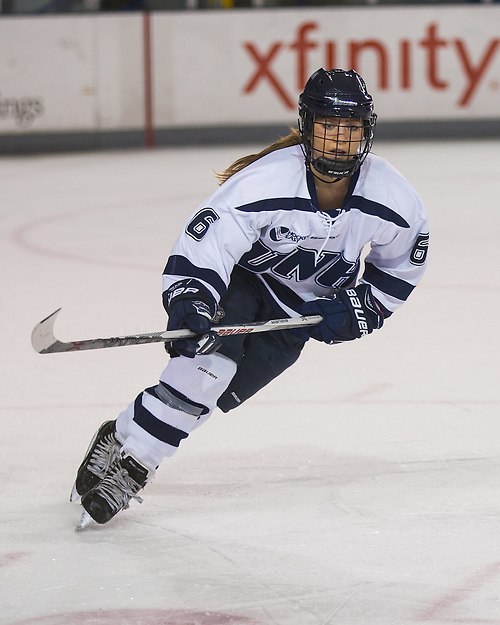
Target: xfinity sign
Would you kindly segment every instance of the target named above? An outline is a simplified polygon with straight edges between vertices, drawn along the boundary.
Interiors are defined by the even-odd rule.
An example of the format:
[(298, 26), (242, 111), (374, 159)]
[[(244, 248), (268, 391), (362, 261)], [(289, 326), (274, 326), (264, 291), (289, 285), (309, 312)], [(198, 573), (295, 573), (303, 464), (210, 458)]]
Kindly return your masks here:
[[(473, 102), (481, 88), (487, 88), (494, 91), (498, 90), (500, 82), (500, 38), (496, 36), (483, 36), (478, 44), (468, 40), (465, 36), (446, 35), (440, 23), (432, 21), (424, 25), (420, 33), (415, 27), (413, 37), (390, 38), (383, 32), (379, 37), (375, 28), (372, 36), (360, 38), (354, 32), (350, 38), (334, 38), (329, 35), (324, 22), (309, 20), (298, 24), (290, 39), (278, 38), (265, 45), (256, 40), (243, 41), (242, 46), (253, 67), (242, 87), (242, 94), (251, 95), (263, 89), (270, 89), (285, 109), (292, 110), (296, 109), (296, 93), (301, 91), (309, 75), (320, 66), (327, 68), (339, 67), (356, 70), (364, 76), (371, 89), (378, 92), (403, 92), (412, 90), (418, 81), (429, 90), (435, 92), (445, 92), (450, 89), (453, 81), (459, 82), (458, 93), (453, 104), (458, 108), (466, 108)], [(292, 76), (285, 76), (277, 69), (286, 56), (287, 65), (292, 67)]]

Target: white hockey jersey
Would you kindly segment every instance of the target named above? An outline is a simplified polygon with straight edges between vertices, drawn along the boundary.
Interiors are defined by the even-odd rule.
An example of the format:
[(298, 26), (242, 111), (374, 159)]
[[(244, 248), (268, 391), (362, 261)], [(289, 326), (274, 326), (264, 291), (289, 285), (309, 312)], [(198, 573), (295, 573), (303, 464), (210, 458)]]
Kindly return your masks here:
[(306, 170), (302, 149), (298, 145), (275, 151), (261, 158), (228, 179), (193, 214), (175, 244), (163, 274), (163, 290), (182, 278), (195, 278), (203, 283), (218, 301), (226, 289), (233, 269), (236, 264), (258, 276), (281, 309), (289, 316), (298, 316), (300, 304), (354, 284), (359, 274), (363, 249), (367, 246), (361, 282), (370, 284), (387, 317), (406, 300), (423, 275), (427, 256), (428, 226), (425, 208), (417, 193), (398, 171), (385, 160), (370, 153), (352, 180), (341, 211), (322, 212), (319, 208), (312, 174)]

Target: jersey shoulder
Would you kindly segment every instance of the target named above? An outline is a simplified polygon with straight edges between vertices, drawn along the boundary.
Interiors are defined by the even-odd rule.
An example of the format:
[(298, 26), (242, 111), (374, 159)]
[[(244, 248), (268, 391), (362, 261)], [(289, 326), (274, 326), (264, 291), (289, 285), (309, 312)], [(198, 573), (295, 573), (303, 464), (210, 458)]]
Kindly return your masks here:
[(303, 201), (310, 203), (310, 195), (308, 190), (304, 158), (300, 146), (296, 145), (274, 151), (260, 158), (235, 174), (219, 187), (218, 193), (228, 206), (238, 210), (248, 211), (257, 210), (274, 210), (280, 205), (280, 201), (285, 199), (293, 201), (296, 197), (299, 204)]
[(360, 176), (353, 192), (354, 199), (361, 197), (367, 202), (371, 202), (385, 208), (401, 218), (401, 223), (405, 222), (410, 224), (426, 219), (426, 211), (422, 200), (417, 191), (405, 177), (391, 164), (385, 159), (371, 152), (362, 166)]

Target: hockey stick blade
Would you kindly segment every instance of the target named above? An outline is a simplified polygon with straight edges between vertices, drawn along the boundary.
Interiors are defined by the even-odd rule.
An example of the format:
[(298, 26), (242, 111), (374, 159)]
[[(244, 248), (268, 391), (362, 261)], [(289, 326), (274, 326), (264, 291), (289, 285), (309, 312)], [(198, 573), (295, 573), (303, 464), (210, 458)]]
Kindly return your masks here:
[[(37, 324), (33, 330), (31, 339), (34, 350), (41, 354), (57, 353), (78, 351), (163, 342), (170, 342), (178, 339), (189, 338), (196, 335), (189, 330), (185, 329), (106, 338), (99, 338), (76, 341), (62, 342), (54, 337), (54, 323), (61, 309), (60, 308)], [(213, 326), (212, 330), (221, 336), (225, 336), (289, 329), (316, 325), (321, 322), (322, 317), (317, 315), (305, 317), (277, 319), (264, 322), (257, 322), (249, 324), (241, 324), (229, 326)]]

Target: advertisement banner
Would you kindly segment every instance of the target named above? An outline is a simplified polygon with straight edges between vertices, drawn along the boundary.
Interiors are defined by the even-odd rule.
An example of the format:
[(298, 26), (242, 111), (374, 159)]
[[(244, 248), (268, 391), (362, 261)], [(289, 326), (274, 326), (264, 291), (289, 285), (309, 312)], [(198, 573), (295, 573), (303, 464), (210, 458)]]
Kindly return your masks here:
[(141, 16), (77, 16), (0, 18), (0, 134), (12, 133), (23, 134), (35, 132), (139, 128), (143, 126), (143, 49)]
[(156, 15), (154, 23), (155, 117), (158, 126), (198, 124), (279, 123), (295, 122), (297, 97), (310, 74), (319, 67), (353, 69), (362, 74), (376, 102), (379, 114), (385, 121), (500, 118), (500, 7), (476, 5), (472, 7), (409, 7), (333, 8), (302, 11), (294, 10), (253, 11), (170, 16), (166, 14)]
[(500, 121), (500, 5), (466, 5), (435, 7), (427, 5), (416, 7), (360, 7), (348, 8), (223, 10), (40, 17), (0, 17), (0, 135), (25, 135), (35, 133), (121, 132), (149, 130), (222, 127), (286, 125), (296, 124), (297, 98), (308, 76), (319, 67), (355, 69), (362, 74), (375, 100), (380, 122)]

